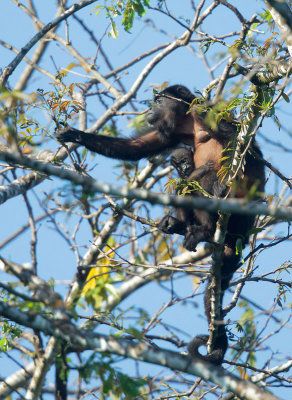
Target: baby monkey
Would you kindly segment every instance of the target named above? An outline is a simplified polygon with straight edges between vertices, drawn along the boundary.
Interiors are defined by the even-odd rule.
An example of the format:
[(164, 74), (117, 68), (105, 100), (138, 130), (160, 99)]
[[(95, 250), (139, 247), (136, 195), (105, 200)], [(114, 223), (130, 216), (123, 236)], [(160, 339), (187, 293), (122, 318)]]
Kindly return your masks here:
[[(172, 152), (170, 162), (177, 171), (180, 178), (190, 182), (193, 181), (198, 181), (199, 185), (205, 189), (207, 189), (209, 194), (218, 197), (222, 196), (226, 189), (226, 185), (218, 180), (217, 173), (214, 169), (214, 163), (211, 161), (195, 170), (193, 151), (188, 148), (178, 148)], [(190, 237), (191, 233), (195, 226), (208, 227), (207, 221), (211, 218), (216, 223), (217, 214), (211, 215), (204, 211), (200, 210), (181, 208), (177, 208), (175, 212), (175, 217), (168, 215), (164, 216), (158, 225), (159, 229), (166, 233), (175, 233)], [(201, 355), (199, 349), (202, 345), (206, 345), (208, 340), (208, 335), (198, 335), (188, 345), (189, 353), (193, 356), (210, 362), (217, 365), (221, 364), (228, 346), (228, 342), (224, 323), (218, 326), (217, 336), (211, 353), (206, 355)], [(237, 264), (236, 260), (232, 259), (223, 261), (221, 289), (222, 290), (221, 299), (222, 304), (223, 294), (227, 287)], [(209, 324), (211, 320), (211, 311), (210, 292), (209, 287), (210, 281), (208, 280), (204, 301), (206, 314)], [(201, 190), (195, 190), (190, 192), (190, 196), (202, 196)], [(212, 236), (209, 237), (211, 242), (214, 233), (211, 229)], [(193, 251), (196, 251), (194, 246)]]
[[(193, 151), (189, 148), (176, 148), (171, 154), (170, 163), (177, 171), (180, 178), (189, 182), (193, 181), (197, 181), (200, 186), (207, 187), (207, 191), (210, 195), (214, 195), (219, 197), (225, 187), (219, 184), (213, 162), (209, 161), (205, 164), (197, 169), (195, 169)], [(180, 208), (175, 209), (175, 217), (168, 215), (164, 216), (158, 224), (158, 228), (165, 233), (172, 234), (174, 233), (186, 236), (189, 227), (195, 225), (201, 225), (202, 223), (201, 219), (202, 211), (198, 211), (194, 209)], [(190, 192), (190, 196), (202, 196), (202, 194), (195, 190)], [(206, 177), (213, 185), (206, 185), (207, 180), (203, 178)]]

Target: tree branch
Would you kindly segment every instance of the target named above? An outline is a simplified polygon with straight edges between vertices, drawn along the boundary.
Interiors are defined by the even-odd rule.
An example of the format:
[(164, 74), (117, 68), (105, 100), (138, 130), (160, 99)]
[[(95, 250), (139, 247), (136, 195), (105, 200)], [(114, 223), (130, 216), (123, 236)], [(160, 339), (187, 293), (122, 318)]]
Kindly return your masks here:
[[(83, 176), (75, 172), (63, 169), (59, 167), (16, 154), (0, 151), (0, 159), (10, 163), (17, 164), (34, 169), (46, 174), (56, 176), (62, 179), (68, 180), (77, 185), (81, 185), (86, 190), (90, 192), (97, 192), (115, 195), (124, 198), (140, 200), (146, 201), (153, 204), (161, 204), (167, 206), (181, 207), (204, 210), (208, 212), (216, 212), (219, 210), (223, 212), (247, 215), (258, 215), (260, 214), (273, 216), (280, 219), (292, 220), (292, 211), (291, 207), (279, 207), (267, 206), (254, 202), (247, 202), (246, 200), (232, 199), (225, 200), (218, 198), (194, 198), (190, 196), (183, 197), (151, 192), (144, 189), (130, 189), (110, 184), (102, 183), (86, 176)], [(6, 198), (6, 191), (10, 186), (0, 187), (0, 204), (4, 202)]]
[(0, 398), (4, 399), (8, 396), (15, 391), (15, 389), (24, 387), (27, 381), (32, 375), (35, 369), (35, 362), (31, 362), (23, 368), (14, 373), (8, 377), (0, 383)]
[(132, 340), (128, 340), (123, 338), (116, 338), (109, 336), (97, 334), (87, 330), (81, 330), (65, 319), (60, 312), (59, 318), (53, 321), (45, 318), (40, 315), (34, 315), (23, 312), (3, 302), (0, 305), (0, 313), (5, 317), (25, 326), (42, 331), (44, 334), (52, 336), (51, 340), (60, 340), (69, 343), (79, 351), (88, 350), (92, 350), (103, 353), (117, 354), (121, 356), (159, 365), (191, 374), (199, 376), (214, 383), (227, 390), (232, 392), (244, 400), (279, 400), (278, 398), (267, 391), (259, 389), (255, 384), (242, 380), (220, 367), (216, 367), (200, 360), (193, 360), (189, 356), (183, 355), (173, 351), (161, 349), (159, 351), (144, 343), (136, 343)]
[(285, 0), (264, 0), (271, 14), (281, 33), (283, 37), (287, 44), (289, 53), (292, 58), (292, 14), (291, 10), (289, 6)]
[(98, 0), (85, 0), (80, 3), (75, 4), (67, 10), (61, 15), (56, 18), (51, 22), (43, 27), (21, 50), (20, 52), (8, 66), (4, 70), (0, 79), (2, 86), (5, 86), (9, 77), (32, 47), (48, 32), (55, 27), (62, 21), (68, 18), (72, 14), (81, 9), (97, 1)]

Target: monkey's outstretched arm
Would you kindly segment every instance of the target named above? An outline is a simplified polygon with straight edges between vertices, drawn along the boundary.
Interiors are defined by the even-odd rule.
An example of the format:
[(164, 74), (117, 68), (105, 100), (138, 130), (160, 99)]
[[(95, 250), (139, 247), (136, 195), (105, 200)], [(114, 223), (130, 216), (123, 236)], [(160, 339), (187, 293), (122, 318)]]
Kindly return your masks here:
[(84, 132), (71, 127), (68, 127), (56, 132), (55, 137), (61, 142), (70, 142), (79, 144), (84, 146), (89, 150), (110, 158), (132, 161), (136, 161), (144, 158), (153, 156), (158, 154), (169, 148), (171, 148), (177, 145), (177, 140), (172, 138), (166, 139), (161, 139), (158, 130), (152, 131), (138, 138), (128, 139), (111, 137)]

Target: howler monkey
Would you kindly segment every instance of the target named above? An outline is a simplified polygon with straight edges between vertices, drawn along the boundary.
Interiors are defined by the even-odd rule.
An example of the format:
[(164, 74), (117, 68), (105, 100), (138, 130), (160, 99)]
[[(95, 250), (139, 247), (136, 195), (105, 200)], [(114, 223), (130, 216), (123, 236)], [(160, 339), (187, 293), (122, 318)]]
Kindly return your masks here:
[[(204, 115), (199, 113), (195, 107), (189, 108), (195, 97), (186, 87), (179, 85), (174, 85), (155, 95), (154, 105), (147, 114), (147, 121), (153, 126), (153, 130), (138, 138), (127, 139), (110, 137), (92, 134), (68, 127), (56, 133), (56, 138), (62, 142), (73, 142), (84, 146), (92, 151), (111, 158), (133, 161), (159, 154), (165, 150), (176, 147), (180, 144), (190, 145), (194, 150), (194, 165), (197, 170), (209, 162), (213, 162), (213, 168), (198, 180), (204, 190), (214, 195), (214, 187), (219, 184), (217, 174), (221, 166), (222, 151), (234, 137), (236, 130), (234, 124), (222, 120), (218, 125), (217, 130), (213, 130), (204, 122)], [(228, 229), (225, 241), (221, 283), (222, 294), (228, 288), (229, 282), (238, 265), (239, 257), (236, 253), (236, 242), (238, 238), (242, 238), (245, 245), (248, 233), (254, 222), (254, 217), (234, 214), (229, 218)], [(184, 246), (190, 250), (194, 250), (199, 242), (212, 240), (216, 227), (217, 215), (197, 210), (195, 214), (198, 221), (192, 225), (184, 224), (180, 233), (184, 235)], [(244, 173), (238, 186), (231, 192), (230, 197), (242, 198), (246, 196), (251, 188), (256, 184), (258, 192), (263, 192), (265, 183), (264, 164), (250, 152), (247, 152)], [(207, 336), (197, 336), (191, 343), (189, 347), (190, 353), (205, 360), (218, 364), (222, 361), (228, 345), (226, 333), (224, 325), (220, 325), (212, 353), (204, 356), (198, 352), (199, 345), (207, 343)], [(205, 297), (205, 307), (207, 318), (210, 323), (210, 290), (208, 285)], [(251, 146), (254, 153), (261, 156), (261, 152), (253, 139)], [(219, 196), (225, 196), (224, 189)], [(195, 192), (197, 196), (203, 196), (199, 192)]]
[(173, 148), (182, 143), (187, 144), (194, 147), (194, 133), (191, 121), (191, 117), (186, 115), (192, 101), (195, 97), (185, 86), (174, 85), (156, 95), (154, 105), (147, 114), (146, 120), (155, 128), (144, 135), (137, 138), (126, 139), (124, 138), (116, 138), (84, 132), (74, 128), (68, 127), (56, 132), (57, 139), (62, 142), (73, 142), (84, 146), (91, 151), (101, 154), (107, 157), (131, 161), (136, 161), (141, 159), (159, 154), (165, 150)]
[[(170, 159), (170, 163), (176, 170), (180, 178), (186, 181), (186, 186), (188, 182), (197, 181), (200, 186), (204, 186), (207, 193), (218, 198), (222, 195), (226, 188), (226, 184), (221, 184), (217, 178), (217, 174), (214, 168), (214, 162), (210, 161), (195, 170), (194, 163), (194, 152), (189, 148), (181, 147), (172, 151)], [(157, 227), (164, 232), (169, 234), (176, 233), (185, 236), (193, 225), (200, 225), (204, 222), (202, 218), (203, 214), (202, 212), (195, 209), (191, 210), (186, 208), (175, 208), (175, 218), (168, 214), (162, 218)], [(201, 196), (202, 192), (198, 188), (190, 187), (190, 192), (191, 196)], [(195, 247), (193, 249), (195, 252)]]
[[(188, 182), (197, 181), (201, 187), (208, 189), (208, 193), (215, 197), (219, 197), (223, 195), (228, 188), (224, 183), (220, 183), (213, 168), (214, 163), (210, 161), (197, 169), (195, 169), (193, 158), (194, 155), (190, 148), (178, 148), (172, 152), (170, 159), (171, 163), (177, 171), (180, 178)], [(224, 355), (227, 349), (228, 343), (225, 327), (223, 322), (222, 305), (224, 290), (226, 290), (233, 273), (237, 268), (239, 257), (235, 253), (228, 256), (224, 255), (221, 276), (220, 318), (223, 323), (217, 327), (216, 336), (211, 354), (201, 355), (198, 350), (201, 345), (206, 345), (208, 341), (208, 335), (198, 335), (191, 341), (188, 347), (190, 354), (194, 356), (219, 365), (223, 362)], [(194, 210), (179, 208), (175, 208), (175, 217), (167, 215), (159, 222), (158, 228), (164, 232), (169, 234), (174, 233), (184, 235), (197, 225), (201, 227), (204, 226), (206, 232), (210, 231), (210, 240), (213, 238), (217, 216), (214, 214), (203, 213), (198, 210)], [(211, 321), (211, 308), (210, 291), (209, 286), (212, 278), (208, 278), (207, 286), (204, 299), (206, 316), (209, 324)], [(202, 195), (201, 191), (193, 190), (190, 196), (198, 196)], [(225, 240), (225, 244), (229, 243), (232, 232), (228, 231)], [(237, 214), (238, 222), (241, 217)]]

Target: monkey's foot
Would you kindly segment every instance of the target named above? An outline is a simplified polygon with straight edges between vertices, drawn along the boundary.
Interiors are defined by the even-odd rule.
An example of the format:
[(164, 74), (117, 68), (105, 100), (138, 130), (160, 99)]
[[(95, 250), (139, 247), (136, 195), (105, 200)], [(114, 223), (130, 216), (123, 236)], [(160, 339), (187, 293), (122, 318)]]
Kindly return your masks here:
[(165, 233), (170, 234), (176, 233), (179, 234), (183, 235), (184, 234), (186, 230), (185, 223), (169, 215), (165, 215), (160, 221), (158, 224), (158, 229)]
[(196, 248), (199, 242), (200, 241), (196, 239), (196, 237), (191, 230), (188, 230), (186, 234), (185, 235), (183, 243), (183, 247), (190, 251), (196, 252)]

